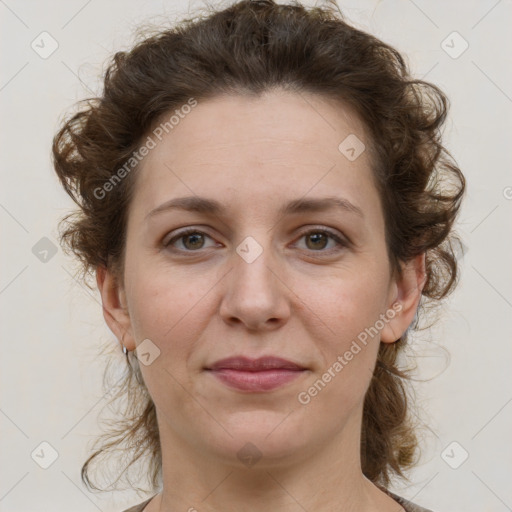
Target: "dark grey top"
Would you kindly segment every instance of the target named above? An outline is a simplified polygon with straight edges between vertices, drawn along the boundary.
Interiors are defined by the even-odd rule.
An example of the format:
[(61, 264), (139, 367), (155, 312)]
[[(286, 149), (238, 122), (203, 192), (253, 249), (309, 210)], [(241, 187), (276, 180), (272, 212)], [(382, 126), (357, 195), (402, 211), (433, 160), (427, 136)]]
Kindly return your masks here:
[[(393, 493), (388, 490), (382, 489), (385, 492), (404, 508), (406, 512), (433, 512), (432, 510), (424, 508), (408, 500)], [(143, 502), (126, 510), (122, 512), (143, 512), (145, 507), (151, 500), (154, 496)]]

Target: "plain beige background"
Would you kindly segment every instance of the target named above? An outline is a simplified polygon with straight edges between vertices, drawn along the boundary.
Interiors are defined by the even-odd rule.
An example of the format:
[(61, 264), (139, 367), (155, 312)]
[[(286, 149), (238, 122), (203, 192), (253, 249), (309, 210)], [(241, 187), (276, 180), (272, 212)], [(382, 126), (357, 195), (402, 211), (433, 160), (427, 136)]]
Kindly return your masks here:
[[(0, 307), (2, 338), (0, 369), (0, 511), (119, 511), (146, 498), (132, 492), (97, 495), (88, 492), (80, 482), (80, 467), (87, 454), (87, 445), (97, 431), (97, 416), (106, 401), (101, 388), (102, 364), (95, 354), (102, 344), (118, 349), (117, 342), (104, 323), (98, 296), (72, 279), (74, 262), (62, 253), (57, 240), (57, 222), (73, 205), (58, 183), (50, 162), (50, 144), (60, 118), (77, 100), (100, 92), (99, 76), (107, 56), (130, 45), (134, 27), (144, 20), (157, 22), (203, 5), (199, 2), (122, 0), (108, 1), (1, 1), (0, 6), (2, 60), (0, 86), (1, 132), (1, 164), (0, 212), (1, 240)], [(511, 171), (512, 67), (510, 60), (512, 1), (339, 0), (339, 4), (349, 21), (395, 46), (407, 56), (414, 75), (439, 85), (449, 95), (452, 107), (445, 131), (446, 143), (468, 179), (468, 192), (458, 227), (468, 251), (460, 260), (463, 281), (444, 309), (442, 320), (430, 334), (414, 339), (420, 370), (419, 378), (432, 379), (415, 387), (432, 432), (424, 439), (422, 463), (411, 474), (412, 487), (393, 486), (392, 490), (434, 511), (497, 512), (512, 510), (512, 450), (509, 435), (512, 413), (512, 392), (510, 369), (512, 362), (512, 276), (511, 265), (512, 175)], [(57, 457), (46, 470), (35, 461), (50, 463), (53, 448)], [(45, 37), (37, 52), (30, 46)], [(440, 346), (451, 354), (449, 365)]]

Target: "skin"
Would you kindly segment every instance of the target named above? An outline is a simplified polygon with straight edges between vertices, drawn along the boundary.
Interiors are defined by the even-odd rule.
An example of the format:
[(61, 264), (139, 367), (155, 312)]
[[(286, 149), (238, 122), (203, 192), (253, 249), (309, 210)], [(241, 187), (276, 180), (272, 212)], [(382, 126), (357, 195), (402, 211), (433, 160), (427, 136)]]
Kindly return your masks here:
[[(402, 278), (393, 278), (386, 250), (382, 206), (373, 181), (369, 149), (350, 162), (337, 147), (351, 133), (370, 146), (362, 123), (350, 108), (315, 95), (275, 91), (256, 99), (243, 96), (222, 96), (200, 103), (152, 149), (138, 170), (135, 193), (129, 209), (124, 274), (121, 280), (102, 266), (96, 272), (107, 324), (130, 351), (147, 338), (159, 348), (160, 354), (149, 366), (139, 365), (157, 411), (163, 458), (163, 489), (144, 510), (148, 511), (236, 511), (267, 512), (340, 511), (376, 512), (404, 510), (371, 482), (361, 472), (360, 443), (363, 401), (374, 369), (380, 343), (393, 343), (403, 334), (414, 318), (425, 280), (424, 254), (406, 263)], [(274, 354), (309, 368), (299, 378), (268, 393), (245, 393), (227, 387), (202, 368), (220, 359), (241, 354), (251, 357)], [(297, 394), (309, 388), (348, 349), (359, 334), (374, 323), (395, 304), (402, 308), (306, 406), (298, 402)], [(278, 216), (277, 209), (292, 199), (333, 196), (346, 198), (361, 209), (365, 218), (343, 210)], [(225, 216), (173, 210), (146, 217), (149, 212), (169, 199), (193, 195), (219, 200), (227, 209)], [(235, 251), (248, 235), (254, 238), (264, 251), (250, 264)], [(251, 468), (236, 456), (238, 451), (250, 441), (263, 455)], [(163, 244), (188, 225), (206, 235), (174, 240), (174, 252)], [(314, 239), (322, 227), (350, 240), (348, 246), (340, 246), (332, 239)]]

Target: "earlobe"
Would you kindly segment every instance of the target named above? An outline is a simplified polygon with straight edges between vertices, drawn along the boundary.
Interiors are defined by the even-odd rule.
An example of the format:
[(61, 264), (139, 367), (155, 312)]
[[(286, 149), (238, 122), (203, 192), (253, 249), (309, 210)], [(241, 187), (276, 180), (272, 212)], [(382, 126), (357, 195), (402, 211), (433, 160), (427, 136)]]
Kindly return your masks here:
[(136, 349), (132, 334), (130, 318), (126, 304), (126, 299), (123, 287), (119, 285), (118, 281), (111, 271), (103, 266), (98, 266), (96, 270), (96, 281), (102, 298), (103, 314), (106, 322), (111, 331), (115, 334), (119, 342), (123, 344), (130, 351)]
[(388, 343), (392, 343), (398, 340), (403, 335), (414, 319), (421, 297), (426, 280), (425, 252), (412, 259), (402, 266), (402, 276), (396, 280), (394, 284), (396, 291), (396, 295), (385, 313), (388, 320), (381, 332), (381, 342)]

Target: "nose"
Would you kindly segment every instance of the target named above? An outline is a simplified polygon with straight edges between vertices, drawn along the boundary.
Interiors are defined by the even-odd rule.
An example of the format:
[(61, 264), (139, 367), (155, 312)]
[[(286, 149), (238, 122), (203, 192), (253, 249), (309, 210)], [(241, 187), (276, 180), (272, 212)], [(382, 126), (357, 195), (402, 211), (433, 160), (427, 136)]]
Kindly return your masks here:
[[(241, 324), (249, 330), (269, 331), (280, 327), (288, 320), (290, 314), (290, 298), (293, 294), (286, 284), (286, 276), (283, 268), (272, 255), (271, 249), (257, 244), (258, 252), (264, 249), (253, 261), (249, 252), (255, 250), (255, 243), (253, 238), (249, 246), (239, 245), (239, 252), (233, 252), (232, 260), (233, 264), (231, 269), (222, 281), (224, 287), (222, 300), (220, 308), (220, 315), (225, 322), (231, 325)], [(245, 258), (244, 249), (248, 246), (250, 250), (246, 253), (250, 256)]]

